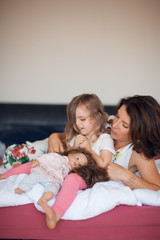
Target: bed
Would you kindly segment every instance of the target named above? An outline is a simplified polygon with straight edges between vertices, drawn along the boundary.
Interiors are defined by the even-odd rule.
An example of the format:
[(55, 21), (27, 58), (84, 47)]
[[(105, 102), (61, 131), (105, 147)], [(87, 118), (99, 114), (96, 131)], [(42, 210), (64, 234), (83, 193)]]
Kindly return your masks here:
[[(80, 191), (71, 207), (57, 225), (56, 230), (48, 230), (45, 224), (45, 215), (38, 207), (36, 202), (42, 190), (40, 185), (33, 189), (22, 201), (11, 195), (6, 195), (1, 192), (5, 186), (6, 182), (1, 182), (0, 191), (0, 239), (50, 239), (57, 240), (66, 239), (83, 240), (111, 239), (115, 240), (120, 239), (126, 240), (139, 239), (144, 240), (155, 239), (160, 239), (160, 191), (139, 190), (139, 189), (133, 191), (119, 182), (110, 181), (102, 185), (95, 185), (90, 192)], [(0, 122), (0, 140), (7, 147), (15, 143), (23, 143), (27, 140), (33, 142), (39, 139), (45, 139), (53, 132), (62, 132), (66, 123), (66, 105), (22, 104), (9, 104), (1, 103), (0, 108), (1, 115)], [(115, 114), (116, 110), (116, 106), (105, 106), (105, 110), (110, 114)], [(16, 184), (23, 175), (9, 177), (11, 182)], [(100, 199), (100, 194), (105, 195), (107, 201)], [(13, 184), (7, 182), (10, 187)], [(50, 203), (53, 204), (54, 198)], [(101, 206), (97, 209), (97, 205)]]

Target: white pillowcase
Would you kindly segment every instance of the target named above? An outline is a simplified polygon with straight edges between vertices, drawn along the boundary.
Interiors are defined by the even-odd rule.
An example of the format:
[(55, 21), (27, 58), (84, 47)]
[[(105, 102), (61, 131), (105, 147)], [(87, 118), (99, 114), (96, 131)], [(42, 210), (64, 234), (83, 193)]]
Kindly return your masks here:
[(137, 189), (133, 190), (133, 191), (138, 201), (142, 203), (144, 205), (159, 206), (160, 206), (160, 190), (158, 191), (151, 190), (147, 189)]

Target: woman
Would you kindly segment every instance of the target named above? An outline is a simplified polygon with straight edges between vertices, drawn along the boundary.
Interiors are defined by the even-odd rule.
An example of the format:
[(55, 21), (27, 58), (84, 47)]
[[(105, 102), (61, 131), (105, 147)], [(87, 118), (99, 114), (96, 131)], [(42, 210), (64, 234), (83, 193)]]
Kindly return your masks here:
[[(154, 190), (160, 190), (160, 176), (156, 167), (154, 159), (155, 156), (160, 153), (160, 106), (154, 98), (150, 96), (132, 96), (134, 97), (123, 98), (118, 105), (118, 111), (113, 121), (111, 135), (114, 140), (114, 146), (116, 153), (113, 157), (113, 162), (108, 165), (106, 169), (110, 179), (116, 180), (120, 180), (132, 189), (141, 188), (146, 188)], [(61, 190), (52, 208), (48, 207), (44, 209), (46, 214), (46, 221), (48, 228), (52, 229), (55, 228), (56, 224), (60, 219), (71, 204), (76, 196), (77, 190), (86, 188), (82, 179), (78, 176), (70, 174), (65, 180)], [(62, 134), (54, 133), (49, 138), (49, 152), (63, 151), (63, 145), (61, 141), (66, 137)], [(134, 174), (137, 170), (141, 176), (141, 178)], [(69, 194), (70, 198), (67, 198)]]
[[(156, 100), (150, 96), (137, 96), (124, 99), (122, 99), (118, 107), (118, 112), (113, 122), (111, 133), (111, 135), (115, 142), (114, 146), (116, 151), (127, 145), (131, 143), (133, 151), (129, 160), (128, 158), (128, 169), (125, 168), (113, 163), (109, 165), (107, 170), (110, 178), (116, 180), (121, 180), (124, 184), (128, 185), (131, 189), (142, 188), (146, 188), (156, 190), (160, 190), (160, 176), (157, 170), (155, 163), (154, 158), (160, 151), (160, 107)], [(138, 177), (133, 173), (137, 171), (141, 174), (141, 178)]]

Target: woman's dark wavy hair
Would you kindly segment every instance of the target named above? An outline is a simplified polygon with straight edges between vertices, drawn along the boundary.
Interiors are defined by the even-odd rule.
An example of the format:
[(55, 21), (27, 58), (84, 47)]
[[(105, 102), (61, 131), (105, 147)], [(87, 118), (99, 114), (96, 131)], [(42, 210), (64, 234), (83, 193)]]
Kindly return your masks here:
[(118, 106), (118, 110), (122, 105), (126, 105), (126, 110), (131, 119), (130, 128), (130, 135), (133, 146), (133, 149), (138, 153), (142, 153), (146, 157), (150, 159), (151, 159), (160, 153), (160, 106), (158, 102), (151, 96), (147, 96), (135, 95), (136, 96), (121, 99), (121, 100)]
[(91, 117), (93, 117), (96, 121), (96, 127), (95, 131), (97, 134), (98, 137), (101, 133), (105, 132), (105, 126), (108, 118), (108, 114), (104, 112), (104, 107), (97, 95), (93, 94), (82, 94), (73, 98), (69, 104), (67, 106), (66, 110), (68, 122), (67, 123), (64, 131), (66, 136), (65, 142), (67, 146), (68, 144), (68, 143), (74, 136), (78, 134), (76, 130), (74, 129), (74, 125), (76, 128), (76, 110), (79, 105), (85, 106), (91, 113)]
[(80, 167), (74, 169), (69, 172), (72, 173), (76, 173), (82, 177), (86, 183), (88, 187), (92, 187), (96, 182), (108, 181), (109, 179), (109, 178), (105, 169), (106, 168), (102, 168), (97, 165), (95, 160), (91, 153), (86, 150), (87, 149), (81, 148), (76, 148), (78, 149), (73, 149), (66, 151), (62, 153), (59, 154), (67, 156), (70, 154), (81, 153), (85, 155), (87, 159), (87, 164)]

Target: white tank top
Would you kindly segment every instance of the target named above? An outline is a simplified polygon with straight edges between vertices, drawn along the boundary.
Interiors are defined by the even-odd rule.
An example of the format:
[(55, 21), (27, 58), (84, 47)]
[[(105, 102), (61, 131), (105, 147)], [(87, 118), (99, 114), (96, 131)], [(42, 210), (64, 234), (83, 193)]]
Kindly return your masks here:
[(117, 152), (113, 155), (112, 162), (116, 163), (121, 166), (127, 169), (128, 169), (129, 161), (131, 157), (133, 151), (133, 147), (131, 143), (126, 146), (116, 151)]

